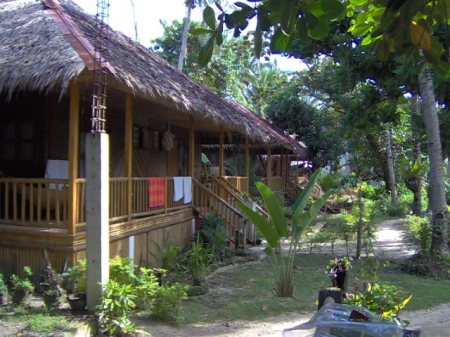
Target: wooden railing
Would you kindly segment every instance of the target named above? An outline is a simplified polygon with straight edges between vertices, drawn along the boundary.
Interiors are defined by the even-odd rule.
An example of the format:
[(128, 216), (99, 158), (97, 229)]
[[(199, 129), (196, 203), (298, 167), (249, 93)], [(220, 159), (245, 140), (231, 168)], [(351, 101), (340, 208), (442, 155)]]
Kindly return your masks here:
[(226, 223), (226, 228), (228, 236), (234, 236), (238, 230), (244, 234), (246, 220), (243, 214), (238, 209), (193, 178), (193, 196), (192, 205), (200, 214), (205, 215), (210, 212), (214, 212), (219, 216), (225, 219)]
[(289, 196), (292, 200), (297, 200), (298, 196), (301, 192), (303, 189), (300, 185), (296, 183), (289, 178), (284, 177), (285, 188), (284, 189), (285, 191)]
[(224, 176), (223, 179), (230, 183), (232, 185), (240, 191), (246, 193), (244, 192), (249, 192), (249, 181), (248, 177), (232, 176)]
[(23, 226), (31, 226), (49, 228), (66, 228), (68, 216), (68, 203), (67, 180), (55, 179), (32, 179), (0, 178), (0, 220), (6, 220), (8, 224)]
[[(242, 197), (243, 193), (236, 188), (225, 179), (222, 179), (213, 177), (211, 187), (212, 185), (212, 191), (214, 192), (236, 208), (237, 208), (236, 203), (239, 202), (245, 204), (250, 207), (264, 217), (268, 218), (269, 216), (267, 212), (257, 204), (252, 202), (251, 203), (246, 199)], [(256, 229), (252, 223), (248, 222), (247, 226), (246, 235), (250, 242), (255, 243), (258, 235)]]
[[(130, 215), (128, 211), (127, 195), (128, 187), (128, 178), (122, 177), (110, 178), (110, 222), (125, 220), (129, 217), (134, 218), (155, 215), (190, 207), (190, 203), (184, 205), (183, 198), (174, 202), (174, 182), (172, 177), (166, 177), (166, 188), (165, 205), (150, 207), (149, 192), (149, 178), (145, 177), (139, 178), (134, 177), (130, 179), (132, 196), (131, 200), (132, 206)], [(77, 214), (77, 228), (85, 226), (85, 203), (79, 203)], [(84, 200), (85, 192), (85, 179), (77, 179), (79, 200)]]
[[(68, 187), (67, 180), (57, 179), (34, 179), (0, 178), (0, 223), (24, 226), (33, 226), (43, 228), (68, 228)], [(190, 203), (184, 204), (183, 199), (174, 202), (174, 185), (173, 178), (166, 178), (166, 193), (164, 206), (150, 207), (149, 199), (148, 178), (127, 178), (121, 177), (119, 178), (110, 178), (110, 222), (125, 220), (130, 217), (140, 217), (164, 213), (190, 207)], [(76, 227), (80, 230), (85, 227), (86, 221), (85, 215), (86, 211), (86, 179), (76, 179), (76, 188), (77, 192), (75, 213), (76, 217)], [(131, 214), (130, 214), (127, 200), (129, 182), (131, 186)]]

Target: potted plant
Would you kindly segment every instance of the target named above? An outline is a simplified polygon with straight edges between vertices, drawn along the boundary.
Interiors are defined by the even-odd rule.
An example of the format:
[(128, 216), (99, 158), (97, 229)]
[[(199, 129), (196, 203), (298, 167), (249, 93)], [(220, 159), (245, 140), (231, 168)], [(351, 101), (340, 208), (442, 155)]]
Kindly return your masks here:
[(67, 292), (70, 293), (67, 299), (73, 311), (81, 311), (85, 309), (86, 305), (86, 259), (80, 259), (75, 266), (68, 268), (64, 273), (63, 271), (62, 276), (67, 282)]
[(12, 300), (13, 304), (22, 304), (26, 303), (31, 293), (34, 289), (33, 283), (31, 282), (30, 277), (32, 276), (32, 272), (29, 266), (25, 266), (23, 270), (25, 275), (21, 276), (14, 274), (12, 275), (10, 280), (11, 286), (11, 290)]
[(0, 274), (0, 305), (6, 305), (8, 301), (8, 288), (4, 278), (4, 276), (1, 272)]
[(41, 286), (44, 286), (43, 295), (43, 300), (47, 308), (58, 307), (59, 305), (61, 295), (64, 293), (62, 286), (63, 279), (62, 275), (57, 272), (52, 268), (50, 264), (46, 268), (46, 277), (45, 281), (41, 283)]
[(334, 260), (330, 260), (330, 262), (327, 267), (327, 272), (330, 277), (332, 281), (332, 286), (341, 289), (343, 297), (346, 298), (346, 292), (348, 276), (348, 271), (351, 267), (351, 263), (352, 259), (351, 257), (347, 257), (339, 258), (336, 257)]

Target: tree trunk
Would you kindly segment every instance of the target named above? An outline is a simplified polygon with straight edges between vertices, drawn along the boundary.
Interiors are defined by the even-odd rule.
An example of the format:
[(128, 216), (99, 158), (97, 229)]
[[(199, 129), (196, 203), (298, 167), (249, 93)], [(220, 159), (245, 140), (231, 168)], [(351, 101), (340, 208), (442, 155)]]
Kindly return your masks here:
[(430, 168), (430, 193), (432, 217), (432, 231), (431, 254), (448, 255), (448, 230), (447, 207), (444, 182), (443, 155), (441, 145), (439, 123), (434, 92), (432, 75), (427, 65), (424, 67), (419, 75), (419, 81), (424, 110), (425, 123), (427, 138)]
[(395, 177), (394, 164), (392, 150), (392, 136), (390, 127), (388, 127), (386, 131), (386, 137), (387, 157), (387, 161), (389, 174), (389, 178), (391, 194), (392, 204), (393, 206), (397, 206), (398, 201), (397, 194), (396, 182)]
[[(413, 196), (412, 215), (423, 217), (422, 206), (422, 189), (423, 183), (421, 174), (410, 178), (405, 181), (406, 187), (413, 192)], [(413, 136), (414, 140), (414, 149), (415, 159), (414, 161), (418, 160), (419, 164), (421, 163), (421, 150), (419, 138), (416, 131), (412, 131)], [(410, 99), (411, 109), (411, 116), (419, 114), (419, 101), (418, 96), (414, 94)]]
[(359, 209), (360, 213), (358, 222), (357, 231), (356, 253), (356, 258), (359, 259), (361, 255), (362, 238), (362, 234), (363, 220), (364, 205), (362, 201), (362, 195), (361, 184), (359, 184), (358, 197)]
[(184, 21), (184, 25), (183, 29), (182, 38), (179, 57), (178, 61), (178, 65), (177, 69), (181, 71), (182, 71), (183, 66), (186, 55), (187, 44), (188, 34), (191, 18), (191, 12), (194, 2), (194, 0), (186, 0), (186, 13)]

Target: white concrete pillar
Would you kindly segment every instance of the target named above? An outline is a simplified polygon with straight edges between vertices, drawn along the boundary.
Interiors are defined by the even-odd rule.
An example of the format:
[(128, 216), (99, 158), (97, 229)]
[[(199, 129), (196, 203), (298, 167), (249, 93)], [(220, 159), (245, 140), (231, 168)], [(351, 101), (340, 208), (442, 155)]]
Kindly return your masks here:
[(107, 283), (109, 276), (109, 135), (101, 133), (90, 133), (86, 135), (86, 221), (87, 225), (86, 244), (87, 274), (87, 307), (90, 312), (94, 311), (100, 297), (102, 288), (99, 283), (103, 284)]

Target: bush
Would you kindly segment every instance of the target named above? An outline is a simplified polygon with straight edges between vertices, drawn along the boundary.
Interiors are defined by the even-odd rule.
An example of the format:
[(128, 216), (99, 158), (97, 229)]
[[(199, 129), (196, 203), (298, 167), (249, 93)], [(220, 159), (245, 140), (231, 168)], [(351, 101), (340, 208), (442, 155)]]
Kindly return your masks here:
[(189, 286), (184, 286), (176, 282), (173, 286), (163, 286), (159, 288), (156, 292), (155, 297), (153, 304), (152, 311), (152, 315), (164, 319), (171, 319), (176, 318), (179, 314), (179, 306), (181, 301), (188, 298), (187, 293)]
[(225, 219), (222, 218), (210, 212), (201, 222), (201, 228), (199, 232), (201, 239), (204, 244), (209, 250), (210, 254), (212, 254), (215, 260), (219, 261), (223, 259), (226, 253), (227, 243), (227, 235), (225, 225)]
[(427, 217), (420, 217), (412, 215), (408, 215), (403, 223), (406, 228), (406, 239), (420, 252), (427, 253), (430, 249), (432, 233), (431, 220)]

